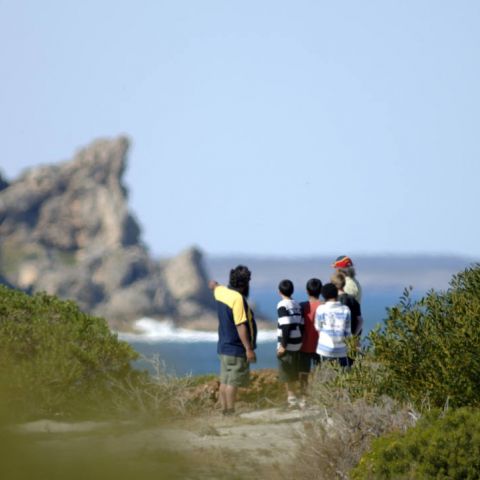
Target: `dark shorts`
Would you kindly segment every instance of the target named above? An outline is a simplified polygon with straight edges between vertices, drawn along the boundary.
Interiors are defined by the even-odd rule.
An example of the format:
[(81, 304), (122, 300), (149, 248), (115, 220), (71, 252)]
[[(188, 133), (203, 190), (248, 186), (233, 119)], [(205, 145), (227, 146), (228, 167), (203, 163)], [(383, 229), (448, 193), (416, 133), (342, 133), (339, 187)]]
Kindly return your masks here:
[(318, 365), (318, 354), (314, 353), (309, 353), (300, 351), (298, 352), (299, 356), (298, 363), (300, 373), (310, 373), (312, 366)]
[(246, 357), (241, 357), (219, 354), (220, 362), (220, 383), (226, 385), (238, 387), (246, 387), (249, 383), (249, 364), (246, 359)]
[(282, 382), (290, 382), (298, 380), (299, 376), (299, 352), (294, 352), (286, 351), (278, 360), (279, 380)]

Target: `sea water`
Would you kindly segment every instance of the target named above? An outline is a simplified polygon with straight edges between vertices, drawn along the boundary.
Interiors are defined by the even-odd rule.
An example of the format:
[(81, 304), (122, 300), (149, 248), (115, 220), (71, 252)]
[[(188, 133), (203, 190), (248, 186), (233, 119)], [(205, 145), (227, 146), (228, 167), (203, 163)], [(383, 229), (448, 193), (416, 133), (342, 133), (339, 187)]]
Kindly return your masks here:
[[(218, 373), (219, 365), (216, 349), (218, 336), (216, 332), (197, 331), (175, 328), (173, 324), (166, 322), (157, 322), (151, 319), (145, 318), (136, 322), (141, 333), (135, 334), (119, 333), (119, 338), (128, 342), (143, 356), (150, 358), (158, 358), (168, 373), (178, 375), (191, 375)], [(371, 291), (365, 290), (362, 297), (362, 315), (364, 319), (363, 337), (377, 325), (382, 323), (387, 314), (386, 309), (398, 303), (399, 297), (402, 292), (395, 290), (379, 290)], [(275, 320), (272, 320), (272, 330), (259, 330), (257, 345), (257, 364), (251, 365), (253, 369), (276, 367), (276, 327)], [(276, 306), (279, 300), (278, 295), (273, 293), (269, 290), (252, 293), (251, 300), (256, 312), (274, 319)], [(142, 368), (149, 368), (148, 362), (142, 361), (137, 365)], [(297, 300), (304, 301), (303, 297)]]

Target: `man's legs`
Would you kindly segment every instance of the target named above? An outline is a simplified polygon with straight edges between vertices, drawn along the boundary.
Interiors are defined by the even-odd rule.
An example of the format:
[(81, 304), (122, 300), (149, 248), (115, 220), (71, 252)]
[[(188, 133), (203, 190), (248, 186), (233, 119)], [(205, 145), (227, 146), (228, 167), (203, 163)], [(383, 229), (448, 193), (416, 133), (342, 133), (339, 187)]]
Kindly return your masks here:
[(296, 407), (298, 402), (297, 396), (299, 373), (298, 352), (294, 352), (286, 351), (282, 356), (278, 358), (279, 378), (280, 382), (285, 383), (287, 398), (287, 405), (290, 407)]
[(300, 372), (299, 375), (299, 379), (300, 395), (302, 399), (302, 402), (305, 403), (305, 398), (307, 393), (308, 387), (309, 376), (309, 372)]
[(223, 414), (233, 414), (235, 410), (235, 404), (238, 387), (230, 385), (224, 384), (220, 384), (219, 393), (219, 398)]
[(312, 365), (312, 360), (313, 354), (308, 352), (299, 352), (299, 360), (298, 364), (299, 370), (299, 384), (300, 396), (299, 405), (302, 409), (306, 404), (306, 398), (308, 387), (310, 373)]
[(221, 383), (219, 389), (219, 398), (222, 411), (225, 411), (227, 408), (226, 389), (227, 386), (225, 384)]
[(246, 359), (247, 358), (224, 355), (220, 355), (221, 363), (220, 382), (219, 395), (219, 399), (223, 413), (228, 415), (234, 413), (237, 393), (239, 386), (247, 386), (249, 379), (249, 365)]
[(296, 386), (297, 382), (295, 381), (288, 381), (285, 383), (286, 387), (287, 397), (287, 401), (288, 405), (293, 407), (297, 405), (297, 397)]
[(230, 385), (225, 385), (225, 406), (224, 410), (228, 411), (233, 412), (235, 408), (236, 395), (237, 393), (238, 387)]

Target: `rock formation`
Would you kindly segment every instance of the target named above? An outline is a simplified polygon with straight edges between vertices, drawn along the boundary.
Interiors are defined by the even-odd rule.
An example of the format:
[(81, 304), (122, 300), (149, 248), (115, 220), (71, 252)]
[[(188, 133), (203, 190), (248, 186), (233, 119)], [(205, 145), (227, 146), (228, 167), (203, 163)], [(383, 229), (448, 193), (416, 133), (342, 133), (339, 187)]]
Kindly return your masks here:
[(85, 311), (103, 316), (115, 327), (124, 327), (129, 321), (145, 316), (194, 325), (197, 317), (205, 327), (205, 319), (214, 320), (214, 307), (211, 295), (207, 288), (201, 253), (193, 248), (168, 261), (159, 262), (151, 258), (140, 237), (140, 227), (128, 208), (127, 191), (122, 181), (129, 141), (122, 137), (114, 140), (99, 140), (77, 153), (73, 160), (61, 164), (30, 169), (16, 180), (9, 182), (0, 176), (0, 277), (3, 281), (30, 291), (45, 291), (63, 298), (75, 300)]

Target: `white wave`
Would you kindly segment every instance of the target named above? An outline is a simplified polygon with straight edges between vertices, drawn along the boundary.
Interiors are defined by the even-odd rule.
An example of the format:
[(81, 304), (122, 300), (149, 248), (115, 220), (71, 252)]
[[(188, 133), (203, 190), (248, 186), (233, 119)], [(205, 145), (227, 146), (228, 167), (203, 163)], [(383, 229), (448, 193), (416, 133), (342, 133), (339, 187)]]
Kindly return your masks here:
[[(217, 342), (219, 334), (215, 331), (200, 331), (181, 328), (176, 328), (172, 321), (159, 321), (149, 318), (141, 318), (134, 323), (134, 329), (137, 333), (118, 332), (118, 337), (122, 340), (129, 342), (145, 342), (152, 343), (161, 341), (164, 342), (177, 342), (181, 343), (196, 342)], [(257, 337), (257, 342), (266, 342), (274, 340), (277, 338), (276, 330), (259, 330)]]

